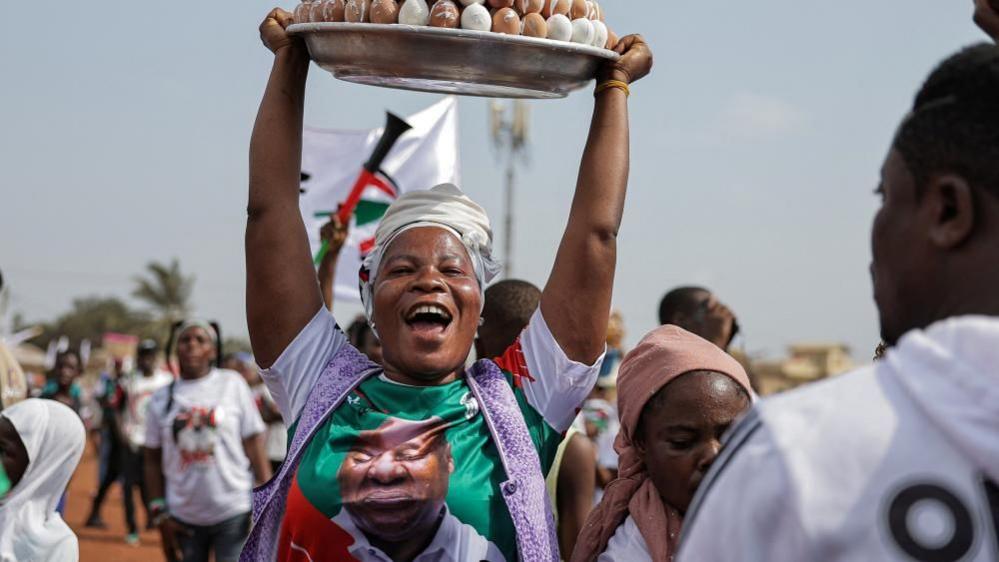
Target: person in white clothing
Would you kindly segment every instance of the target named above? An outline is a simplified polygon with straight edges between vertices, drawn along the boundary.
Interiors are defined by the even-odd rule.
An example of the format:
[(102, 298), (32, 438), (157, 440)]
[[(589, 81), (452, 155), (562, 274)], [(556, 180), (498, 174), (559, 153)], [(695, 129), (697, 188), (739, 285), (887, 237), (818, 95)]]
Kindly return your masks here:
[(5, 409), (0, 416), (0, 473), (6, 474), (11, 486), (5, 495), (0, 492), (0, 562), (75, 562), (80, 558), (77, 538), (56, 510), (57, 505), (69, 482), (83, 453), (86, 436), (82, 422), (71, 408), (52, 400), (28, 399)]
[(272, 474), (263, 446), (263, 434), (266, 428), (257, 409), (250, 388), (238, 373), (214, 367), (218, 353), (218, 335), (214, 326), (200, 321), (187, 321), (177, 330), (177, 350), (180, 378), (157, 391), (150, 400), (146, 413), (145, 456), (145, 478), (150, 497), (149, 510), (161, 533), (163, 552), (169, 561), (206, 562), (213, 551), (217, 562), (236, 561), (249, 530), (252, 486), (268, 481)]
[(686, 562), (745, 561), (999, 561), (999, 282), (999, 47), (977, 44), (947, 59), (928, 78), (900, 127), (883, 168), (879, 190), (884, 202), (874, 222), (872, 273), (883, 338), (890, 348), (882, 361), (860, 371), (764, 401), (734, 432), (694, 501), (678, 558)]

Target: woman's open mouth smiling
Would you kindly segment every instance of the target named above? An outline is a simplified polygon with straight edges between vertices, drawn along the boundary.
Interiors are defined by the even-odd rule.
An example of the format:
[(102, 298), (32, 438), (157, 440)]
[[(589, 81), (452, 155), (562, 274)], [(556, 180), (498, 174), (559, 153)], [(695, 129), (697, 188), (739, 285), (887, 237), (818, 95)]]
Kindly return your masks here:
[(444, 306), (436, 303), (424, 303), (413, 306), (405, 318), (405, 322), (417, 336), (426, 337), (434, 337), (443, 335), (452, 322), (452, 315)]

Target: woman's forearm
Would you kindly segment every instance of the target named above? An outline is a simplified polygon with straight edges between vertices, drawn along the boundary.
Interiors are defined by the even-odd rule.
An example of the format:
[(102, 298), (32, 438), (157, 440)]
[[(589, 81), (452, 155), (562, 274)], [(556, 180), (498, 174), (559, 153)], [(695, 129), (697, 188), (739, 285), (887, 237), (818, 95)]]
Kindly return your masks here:
[(615, 88), (600, 93), (596, 100), (589, 136), (583, 156), (568, 223), (556, 257), (556, 261), (542, 298), (542, 310), (553, 334), (570, 359), (588, 363), (595, 361), (603, 351), (612, 294), (616, 259), (616, 240), (623, 212), (629, 167), (629, 133), (627, 96), (622, 90)]
[(247, 317), (253, 351), (261, 367), (268, 368), (322, 305), (306, 231), (299, 210), (299, 197), (304, 97), (309, 61), (300, 43), (294, 43), (277, 51), (270, 76), (252, 133), (250, 149), (249, 198), (246, 238), (247, 284)]

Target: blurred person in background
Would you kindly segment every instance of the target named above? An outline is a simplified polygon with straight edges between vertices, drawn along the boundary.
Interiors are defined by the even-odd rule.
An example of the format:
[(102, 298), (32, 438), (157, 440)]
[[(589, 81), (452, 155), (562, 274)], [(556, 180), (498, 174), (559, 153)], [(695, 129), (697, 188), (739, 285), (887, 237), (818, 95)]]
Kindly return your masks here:
[(217, 562), (236, 561), (250, 528), (251, 488), (270, 479), (271, 469), (264, 450), (263, 438), (266, 428), (248, 385), (239, 373), (215, 367), (220, 352), (218, 334), (213, 324), (192, 319), (178, 327), (176, 350), (180, 377), (154, 393), (146, 410), (145, 473), (150, 512), (161, 533), (163, 551), (169, 561), (204, 562), (213, 554)]
[(122, 472), (123, 451), (125, 438), (122, 434), (118, 418), (118, 414), (122, 398), (118, 383), (123, 373), (124, 363), (123, 358), (115, 358), (111, 372), (102, 372), (93, 396), (101, 413), (99, 426), (96, 430), (100, 437), (98, 442), (99, 470), (98, 490), (93, 499), (91, 510), (85, 524), (88, 528), (107, 528), (100, 515), (102, 506), (108, 492), (114, 483), (119, 482)]
[[(582, 525), (592, 506), (596, 454), (589, 440), (575, 426), (571, 426), (559, 446), (546, 480), (557, 528), (560, 552), (571, 553)], [(540, 304), (541, 290), (529, 282), (518, 280), (503, 280), (488, 287), (484, 292), (485, 302), (475, 344), (476, 354), (479, 359), (498, 357), (508, 350), (527, 326), (533, 314)]]
[(82, 392), (77, 380), (81, 376), (83, 368), (81, 359), (77, 352), (72, 350), (67, 350), (57, 354), (54, 367), (47, 377), (47, 381), (40, 395), (41, 398), (55, 400), (69, 407), (79, 415), (82, 407)]
[(262, 419), (268, 427), (265, 443), (265, 448), (274, 473), (278, 470), (285, 457), (287, 449), (287, 429), (283, 422), (278, 408), (259, 373), (259, 369), (250, 353), (243, 352), (228, 354), (223, 362), (223, 367), (240, 373), (250, 387)]
[(152, 518), (146, 506), (151, 499), (145, 482), (143, 449), (146, 439), (146, 416), (152, 396), (159, 390), (169, 385), (174, 379), (173, 375), (157, 367), (158, 345), (155, 340), (142, 340), (137, 348), (136, 369), (122, 376), (118, 381), (119, 406), (115, 411), (115, 422), (122, 437), (122, 487), (127, 531), (126, 542), (132, 545), (138, 545), (139, 537), (135, 511), (134, 492), (138, 491), (143, 505), (146, 509), (146, 526), (153, 529)]
[(48, 400), (28, 399), (14, 405), (0, 413), (0, 504), (0, 562), (75, 562), (80, 558), (77, 538), (58, 512), (56, 508), (81, 458), (86, 443), (86, 432), (77, 414), (63, 404)]
[(739, 330), (737, 319), (730, 309), (725, 305), (708, 289), (694, 286), (686, 286), (671, 290), (662, 298), (659, 308), (659, 325), (675, 325), (710, 341), (727, 352)]
[(335, 211), (327, 223), (320, 228), (320, 240), (328, 245), (327, 251), (324, 255), (317, 269), (317, 274), (324, 302), (329, 310), (333, 311), (334, 297), (334, 289), (338, 259), (348, 236), (348, 226), (342, 223), (339, 219)]

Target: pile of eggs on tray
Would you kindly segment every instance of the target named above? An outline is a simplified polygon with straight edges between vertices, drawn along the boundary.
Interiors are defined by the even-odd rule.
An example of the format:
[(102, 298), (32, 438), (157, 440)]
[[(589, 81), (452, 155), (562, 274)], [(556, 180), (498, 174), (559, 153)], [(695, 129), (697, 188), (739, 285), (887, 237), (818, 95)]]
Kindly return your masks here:
[(397, 24), (483, 31), (548, 39), (613, 49), (618, 41), (617, 36), (604, 24), (604, 12), (595, 0), (430, 0), (431, 4), (425, 0), (378, 0), (305, 0), (295, 8), (294, 19), (297, 23), (314, 22), (336, 22)]

